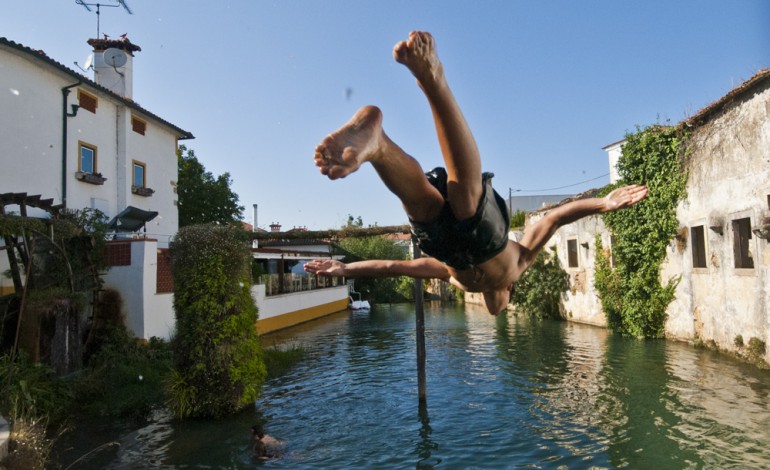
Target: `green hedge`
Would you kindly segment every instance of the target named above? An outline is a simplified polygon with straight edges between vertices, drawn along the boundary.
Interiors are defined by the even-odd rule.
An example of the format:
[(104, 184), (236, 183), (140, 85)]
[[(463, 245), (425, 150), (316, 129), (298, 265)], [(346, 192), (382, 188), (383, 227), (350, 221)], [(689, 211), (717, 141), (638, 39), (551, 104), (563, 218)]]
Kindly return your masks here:
[(218, 417), (233, 413), (252, 403), (259, 396), (266, 372), (256, 331), (257, 310), (250, 293), (250, 272), (251, 260), (248, 246), (239, 230), (231, 227), (207, 225), (198, 225), (181, 228), (171, 246), (172, 263), (175, 288), (174, 301), (177, 331), (173, 340), (174, 354), (174, 367), (170, 387), (170, 407), (178, 417)]

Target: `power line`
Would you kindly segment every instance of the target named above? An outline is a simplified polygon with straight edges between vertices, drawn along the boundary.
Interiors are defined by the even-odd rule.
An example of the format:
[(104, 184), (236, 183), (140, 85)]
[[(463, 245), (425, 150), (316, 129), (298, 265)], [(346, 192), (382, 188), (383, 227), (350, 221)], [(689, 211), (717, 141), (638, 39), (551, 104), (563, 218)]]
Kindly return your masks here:
[(558, 187), (543, 189), (512, 189), (513, 192), (537, 192), (552, 191), (572, 187), (596, 180), (610, 175), (607, 173), (602, 175), (586, 180), (576, 183), (568, 185)]

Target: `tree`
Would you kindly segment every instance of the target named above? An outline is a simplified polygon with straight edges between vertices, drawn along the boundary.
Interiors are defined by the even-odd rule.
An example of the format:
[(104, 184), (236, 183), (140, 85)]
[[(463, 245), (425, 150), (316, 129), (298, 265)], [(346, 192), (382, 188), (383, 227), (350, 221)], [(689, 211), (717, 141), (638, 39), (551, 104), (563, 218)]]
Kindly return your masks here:
[(230, 189), (231, 181), (230, 174), (226, 172), (215, 178), (213, 174), (207, 171), (197, 158), (193, 150), (181, 144), (177, 151), (179, 175), (177, 183), (179, 223), (180, 227), (198, 224), (211, 223), (224, 225), (239, 224), (243, 216), (244, 207), (239, 204), (239, 196)]
[[(346, 255), (345, 262), (351, 262), (369, 259), (380, 259), (403, 260), (407, 258), (407, 254), (392, 241), (380, 236), (343, 238), (338, 242), (338, 248)], [(413, 283), (411, 279), (402, 276), (397, 278), (359, 278), (355, 279), (356, 290), (362, 292), (367, 299), (379, 302), (403, 302), (411, 299), (413, 290)], [(349, 214), (346, 227), (362, 228), (364, 224), (361, 215), (356, 218)]]

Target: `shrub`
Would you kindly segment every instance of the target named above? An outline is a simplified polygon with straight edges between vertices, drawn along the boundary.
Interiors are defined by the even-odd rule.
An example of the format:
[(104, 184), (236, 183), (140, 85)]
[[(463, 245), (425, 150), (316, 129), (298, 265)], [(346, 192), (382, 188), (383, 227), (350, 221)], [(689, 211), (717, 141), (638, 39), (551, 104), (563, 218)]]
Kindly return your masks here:
[[(350, 262), (371, 259), (404, 260), (407, 254), (393, 242), (380, 236), (373, 237), (345, 238), (340, 240), (339, 248), (346, 256), (345, 261)], [(404, 302), (413, 299), (413, 285), (410, 280), (396, 277), (388, 277), (386, 278), (355, 278), (355, 285), (356, 291), (361, 292), (363, 297), (371, 301), (387, 303)]]
[(12, 420), (17, 416), (32, 420), (42, 417), (50, 417), (51, 421), (57, 422), (63, 419), (72, 395), (65, 384), (57, 380), (51, 367), (40, 363), (33, 363), (22, 351), (13, 362), (10, 355), (0, 356), (0, 382), (3, 392), (2, 402), (0, 402), (0, 414), (8, 417)]
[(93, 417), (121, 418), (135, 420), (141, 420), (147, 418), (152, 410), (164, 405), (166, 398), (165, 390), (172, 364), (172, 353), (170, 344), (154, 337), (145, 345), (135, 339), (123, 325), (112, 327), (101, 332), (99, 340), (101, 348), (90, 357), (88, 365), (74, 382), (75, 391), (81, 405), (77, 411)]
[(256, 331), (257, 310), (250, 293), (251, 280), (250, 276), (251, 264), (250, 253), (241, 233), (236, 229), (224, 226), (199, 225), (181, 228), (171, 246), (173, 275), (175, 288), (174, 303), (177, 331), (173, 343), (175, 373), (170, 383), (170, 406), (178, 417), (218, 417), (233, 413), (254, 401), (258, 397), (266, 372)]
[(569, 275), (559, 266), (558, 257), (554, 250), (554, 255), (550, 255), (545, 251), (541, 251), (533, 264), (515, 284), (511, 299), (518, 309), (532, 316), (540, 318), (560, 318), (561, 295), (569, 289)]

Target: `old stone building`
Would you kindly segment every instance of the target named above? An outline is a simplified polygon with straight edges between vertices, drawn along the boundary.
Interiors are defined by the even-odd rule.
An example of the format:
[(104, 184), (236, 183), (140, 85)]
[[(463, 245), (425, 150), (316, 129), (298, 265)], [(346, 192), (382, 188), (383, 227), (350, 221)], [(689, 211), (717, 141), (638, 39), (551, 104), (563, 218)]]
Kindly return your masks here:
[[(680, 226), (676, 239), (671, 242), (661, 273), (662, 282), (680, 275), (675, 299), (667, 309), (666, 336), (678, 339), (712, 341), (721, 349), (745, 353), (750, 343), (767, 361), (770, 357), (763, 347), (770, 339), (770, 179), (770, 69), (765, 69), (692, 117), (679, 124), (691, 130), (685, 167), (688, 174), (687, 195), (677, 208), (677, 216)], [(610, 236), (599, 217), (590, 217), (561, 228), (548, 246), (557, 250), (561, 264), (570, 275), (571, 289), (564, 297), (563, 312), (568, 319), (597, 325), (607, 325), (594, 286), (595, 237), (599, 234), (605, 247), (611, 246)], [(622, 141), (604, 149), (616, 153)], [(529, 224), (541, 217), (546, 211), (532, 215)]]

